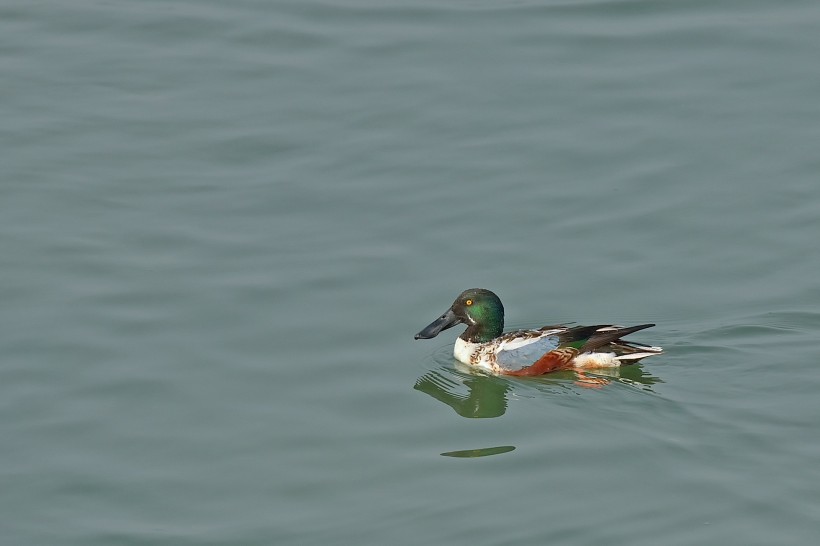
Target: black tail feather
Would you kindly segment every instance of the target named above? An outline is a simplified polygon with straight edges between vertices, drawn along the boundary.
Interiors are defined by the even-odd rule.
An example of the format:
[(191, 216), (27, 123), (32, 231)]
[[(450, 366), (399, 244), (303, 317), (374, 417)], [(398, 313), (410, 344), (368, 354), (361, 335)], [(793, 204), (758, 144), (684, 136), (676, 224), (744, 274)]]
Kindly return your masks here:
[(621, 328), (610, 326), (601, 326), (593, 327), (593, 332), (589, 338), (579, 351), (583, 352), (589, 352), (613, 342), (620, 340), (620, 338), (641, 330), (655, 326), (655, 324), (644, 324), (635, 326)]

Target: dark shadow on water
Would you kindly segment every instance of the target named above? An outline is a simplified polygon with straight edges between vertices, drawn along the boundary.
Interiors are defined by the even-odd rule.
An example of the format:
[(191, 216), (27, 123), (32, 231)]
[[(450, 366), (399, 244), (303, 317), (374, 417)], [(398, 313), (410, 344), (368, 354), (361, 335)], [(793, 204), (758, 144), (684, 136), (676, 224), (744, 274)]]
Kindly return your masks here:
[(501, 454), (515, 450), (515, 446), (496, 446), (498, 447), (493, 447), (453, 451), (441, 453), (442, 456), (458, 458), (475, 458)]

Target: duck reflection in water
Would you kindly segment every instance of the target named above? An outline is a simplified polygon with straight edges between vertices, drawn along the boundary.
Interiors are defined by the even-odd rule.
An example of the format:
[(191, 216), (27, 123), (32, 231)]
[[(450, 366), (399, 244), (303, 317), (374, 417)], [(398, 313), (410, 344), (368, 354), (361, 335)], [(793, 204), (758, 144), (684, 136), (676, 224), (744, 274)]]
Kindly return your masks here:
[(663, 382), (658, 378), (647, 373), (637, 365), (611, 369), (593, 375), (571, 371), (552, 373), (549, 378), (542, 377), (523, 380), (511, 380), (507, 378), (459, 370), (444, 366), (426, 373), (417, 379), (414, 388), (450, 406), (457, 414), (467, 418), (492, 418), (502, 416), (506, 411), (509, 398), (515, 395), (514, 388), (520, 382), (534, 387), (540, 391), (553, 394), (567, 392), (577, 392), (577, 387), (601, 389), (615, 382), (652, 392), (651, 385)]
[(499, 417), (505, 413), (507, 406), (507, 394), (511, 388), (510, 381), (492, 376), (468, 374), (458, 374), (452, 370), (441, 369), (440, 371), (431, 371), (421, 376), (416, 382), (414, 389), (423, 392), (453, 408), (459, 415), (469, 418), (488, 418)]

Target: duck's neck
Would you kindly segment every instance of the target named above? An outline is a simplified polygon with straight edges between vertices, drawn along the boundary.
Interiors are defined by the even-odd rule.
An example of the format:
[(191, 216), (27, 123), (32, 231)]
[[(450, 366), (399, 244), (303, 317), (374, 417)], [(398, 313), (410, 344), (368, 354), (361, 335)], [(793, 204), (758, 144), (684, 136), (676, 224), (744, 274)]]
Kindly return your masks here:
[(464, 340), (471, 343), (486, 343), (500, 336), (503, 332), (503, 315), (468, 325), (468, 327), (459, 337)]

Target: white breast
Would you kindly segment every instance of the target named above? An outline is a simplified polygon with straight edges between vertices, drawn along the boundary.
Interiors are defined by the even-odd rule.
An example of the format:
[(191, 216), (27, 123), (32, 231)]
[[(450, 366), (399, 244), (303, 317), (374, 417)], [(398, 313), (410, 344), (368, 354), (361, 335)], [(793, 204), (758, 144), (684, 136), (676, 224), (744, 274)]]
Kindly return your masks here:
[(453, 353), (455, 358), (461, 362), (467, 364), (471, 364), (471, 356), (475, 353), (479, 346), (479, 344), (468, 342), (460, 338), (456, 339)]

